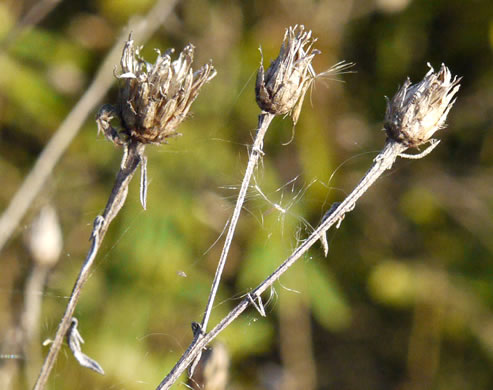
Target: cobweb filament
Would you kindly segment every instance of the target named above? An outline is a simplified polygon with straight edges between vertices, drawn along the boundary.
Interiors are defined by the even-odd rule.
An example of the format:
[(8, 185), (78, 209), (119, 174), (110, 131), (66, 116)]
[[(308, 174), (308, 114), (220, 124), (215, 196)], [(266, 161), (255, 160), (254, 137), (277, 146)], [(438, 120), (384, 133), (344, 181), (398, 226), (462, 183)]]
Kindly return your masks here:
[[(317, 180), (314, 180), (307, 185), (303, 185), (298, 190), (296, 183), (300, 176), (299, 174), (275, 190), (273, 193), (279, 193), (279, 201), (277, 202), (270, 199), (262, 190), (255, 176), (253, 179), (254, 183), (251, 187), (256, 193), (256, 197), (260, 198), (268, 204), (270, 208), (267, 213), (274, 211), (280, 212), (277, 219), (281, 226), (281, 235), (284, 236), (284, 228), (286, 215), (292, 216), (301, 221), (304, 226), (312, 229), (310, 223), (305, 218), (290, 211), (296, 203), (298, 203), (304, 196), (306, 192)], [(293, 194), (289, 200), (285, 201), (285, 195), (289, 193)], [(261, 215), (263, 221), (264, 214)]]
[(0, 360), (24, 360), (24, 356), (16, 354), (0, 354)]

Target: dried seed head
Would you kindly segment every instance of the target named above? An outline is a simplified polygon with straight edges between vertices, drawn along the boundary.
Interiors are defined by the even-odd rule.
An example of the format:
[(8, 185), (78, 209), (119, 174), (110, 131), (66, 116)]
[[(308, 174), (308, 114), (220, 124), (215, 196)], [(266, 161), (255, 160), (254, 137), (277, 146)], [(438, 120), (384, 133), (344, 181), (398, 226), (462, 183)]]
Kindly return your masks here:
[(120, 117), (124, 133), (133, 139), (143, 143), (165, 143), (167, 138), (178, 134), (176, 129), (186, 116), (192, 103), (196, 98), (202, 86), (216, 75), (214, 68), (209, 62), (194, 73), (192, 69), (194, 46), (190, 44), (186, 46), (177, 59), (172, 61), (170, 56), (175, 50), (169, 49), (163, 55), (157, 50), (158, 56), (154, 64), (144, 61), (139, 54), (140, 48), (135, 48), (131, 35), (124, 48), (121, 60), (122, 73), (116, 77), (123, 80), (123, 86), (121, 86), (117, 111)]
[(321, 52), (317, 50), (312, 50), (312, 46), (316, 39), (312, 38), (312, 31), (304, 31), (304, 26), (290, 27), (286, 30), (283, 43), (278, 57), (270, 65), (265, 75), (262, 63), (263, 57), (257, 74), (256, 89), (256, 99), (257, 103), (262, 110), (277, 115), (291, 114), (294, 124), (297, 122), (305, 93), (316, 75), (311, 65), (312, 60), (315, 55)]
[(416, 147), (430, 140), (434, 133), (444, 127), (447, 115), (455, 101), (455, 96), (460, 87), (460, 78), (451, 75), (450, 70), (443, 64), (436, 74), (429, 63), (430, 69), (421, 82), (412, 85), (409, 78), (391, 100), (387, 100), (387, 106), (384, 127), (388, 137), (409, 147)]

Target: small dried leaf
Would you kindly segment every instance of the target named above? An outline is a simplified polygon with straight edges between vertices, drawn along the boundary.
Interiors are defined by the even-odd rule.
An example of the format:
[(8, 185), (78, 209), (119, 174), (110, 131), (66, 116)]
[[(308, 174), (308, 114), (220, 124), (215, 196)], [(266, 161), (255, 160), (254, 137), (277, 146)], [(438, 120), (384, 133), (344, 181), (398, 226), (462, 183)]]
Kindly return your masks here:
[(146, 210), (147, 188), (148, 188), (147, 171), (147, 158), (145, 155), (141, 155), (141, 171), (140, 192), (140, 199), (143, 209)]
[(84, 341), (77, 328), (78, 324), (77, 318), (73, 317), (72, 320), (71, 325), (67, 333), (67, 341), (70, 348), (74, 356), (80, 365), (84, 367), (88, 368), (104, 376), (104, 371), (100, 364), (86, 355), (81, 351), (81, 345)]

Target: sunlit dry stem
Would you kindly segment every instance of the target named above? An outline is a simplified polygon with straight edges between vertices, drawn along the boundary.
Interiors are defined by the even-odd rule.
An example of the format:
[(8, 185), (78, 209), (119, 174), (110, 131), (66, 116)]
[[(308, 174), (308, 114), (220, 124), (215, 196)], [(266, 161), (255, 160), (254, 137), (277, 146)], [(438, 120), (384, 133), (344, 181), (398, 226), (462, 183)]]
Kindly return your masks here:
[(91, 239), (92, 243), (74, 286), (63, 316), (58, 326), (57, 331), (34, 388), (34, 390), (43, 390), (53, 367), (65, 336), (71, 324), (73, 315), (83, 287), (87, 281), (93, 264), (106, 232), (111, 222), (116, 216), (125, 202), (128, 191), (128, 186), (140, 162), (144, 151), (145, 145), (138, 142), (133, 142), (124, 148), (128, 148), (124, 154), (120, 169), (117, 175), (114, 186), (102, 216), (96, 216), (91, 234)]
[(249, 185), (252, 175), (260, 157), (263, 153), (263, 140), (269, 126), (275, 115), (263, 112), (259, 115), (258, 126), (254, 142), (252, 147), (247, 166), (234, 210), (229, 225), (225, 241), (218, 265), (215, 275), (205, 312), (201, 324), (202, 332), (205, 332), (210, 316), (221, 278), (224, 267), (237, 224)]
[[(225, 241), (201, 324), (201, 332), (196, 334), (195, 338), (200, 338), (202, 333), (206, 330), (227, 257), (251, 178), (259, 158), (262, 154), (263, 140), (268, 127), (275, 115), (282, 115), (291, 113), (293, 121), (296, 124), (306, 90), (313, 79), (313, 76), (308, 75), (312, 59), (320, 51), (312, 50), (313, 43), (317, 40), (312, 38), (311, 31), (305, 31), (303, 26), (296, 26), (287, 28), (279, 56), (271, 64), (265, 73), (262, 62), (258, 71), (255, 90), (257, 103), (263, 112), (259, 116), (258, 127), (256, 135), (231, 221), (229, 225)], [(192, 375), (194, 366), (190, 368)]]

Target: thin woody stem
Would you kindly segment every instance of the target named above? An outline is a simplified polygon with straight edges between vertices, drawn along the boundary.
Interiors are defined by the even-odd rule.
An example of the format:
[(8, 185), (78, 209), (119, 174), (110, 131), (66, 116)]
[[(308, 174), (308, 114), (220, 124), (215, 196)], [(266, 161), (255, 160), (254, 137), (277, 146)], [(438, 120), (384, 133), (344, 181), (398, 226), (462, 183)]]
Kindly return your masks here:
[(208, 323), (223, 271), (237, 224), (252, 175), (260, 157), (264, 153), (262, 152), (263, 144), (263, 140), (267, 130), (274, 116), (273, 114), (262, 112), (259, 116), (257, 132), (252, 148), (247, 166), (238, 196), (236, 204), (228, 229), (225, 241), (212, 285), (210, 294), (201, 324), (201, 331), (205, 333)]
[(236, 319), (257, 298), (270, 287), (300, 258), (319, 240), (321, 235), (326, 233), (329, 228), (343, 219), (345, 214), (353, 210), (357, 201), (385, 171), (392, 167), (396, 159), (407, 147), (389, 139), (383, 149), (374, 160), (373, 164), (356, 187), (337, 208), (330, 213), (317, 228), (276, 270), (261, 283), (245, 298), (218, 324), (209, 332), (195, 338), (175, 366), (159, 385), (156, 390), (163, 390), (168, 389), (176, 382), (178, 378), (184, 371), (213, 339)]
[(113, 188), (102, 216), (98, 215), (95, 219), (93, 228), (90, 239), (92, 243), (75, 283), (63, 316), (58, 326), (56, 334), (42, 367), (39, 376), (33, 389), (38, 390), (44, 389), (50, 373), (53, 367), (65, 336), (71, 324), (71, 321), (83, 287), (87, 281), (93, 264), (106, 232), (111, 222), (116, 216), (125, 202), (128, 191), (128, 186), (134, 174), (136, 169), (141, 161), (145, 145), (135, 142), (131, 142), (127, 147), (125, 144), (125, 152)]
[(408, 147), (393, 141), (388, 141), (384, 148), (374, 160), (374, 163), (356, 187), (338, 206), (318, 227), (278, 268), (255, 289), (251, 293), (254, 297), (258, 297), (264, 292), (285, 272), (319, 240), (321, 235), (326, 233), (329, 228), (343, 219), (346, 213), (353, 210), (357, 201), (385, 171), (391, 168), (399, 154)]

